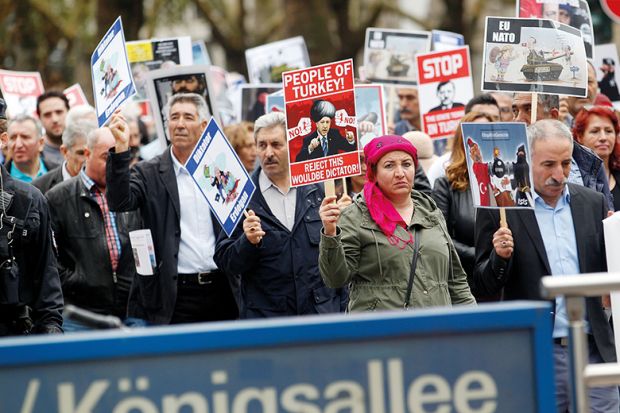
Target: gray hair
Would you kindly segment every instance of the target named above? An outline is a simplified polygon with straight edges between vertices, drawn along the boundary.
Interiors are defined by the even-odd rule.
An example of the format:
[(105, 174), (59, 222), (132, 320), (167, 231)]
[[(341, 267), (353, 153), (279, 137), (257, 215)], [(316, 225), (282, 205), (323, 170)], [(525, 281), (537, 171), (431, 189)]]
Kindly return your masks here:
[(38, 119), (37, 119), (32, 116), (25, 114), (20, 114), (14, 117), (13, 117), (8, 121), (7, 130), (11, 127), (12, 124), (17, 123), (22, 123), (30, 121), (34, 124), (35, 128), (36, 139), (41, 138), (42, 134), (42, 126)]
[(572, 153), (573, 139), (571, 131), (563, 122), (552, 119), (543, 119), (531, 124), (527, 129), (528, 138), (531, 150), (533, 151), (534, 145), (535, 143), (540, 141), (541, 143), (552, 139), (561, 140), (565, 140), (570, 143)]
[(168, 119), (172, 106), (178, 103), (191, 103), (195, 105), (199, 118), (199, 122), (207, 121), (210, 116), (210, 112), (207, 105), (205, 99), (201, 95), (194, 93), (179, 93), (171, 96), (166, 104), (164, 108), (164, 112), (166, 115), (166, 119)]
[(90, 117), (96, 121), (97, 121), (97, 116), (95, 108), (89, 105), (80, 105), (71, 108), (67, 113), (65, 123), (67, 127), (72, 123), (80, 120), (87, 119)]
[(67, 149), (71, 149), (76, 143), (77, 139), (87, 139), (88, 134), (93, 130), (97, 129), (98, 125), (96, 121), (93, 121), (89, 119), (80, 119), (74, 119), (73, 122), (67, 123), (62, 135), (62, 143)]
[(279, 126), (283, 128), (286, 133), (286, 120), (285, 115), (281, 112), (271, 112), (261, 116), (255, 121), (254, 126), (254, 135), (255, 141), (261, 129), (270, 129)]

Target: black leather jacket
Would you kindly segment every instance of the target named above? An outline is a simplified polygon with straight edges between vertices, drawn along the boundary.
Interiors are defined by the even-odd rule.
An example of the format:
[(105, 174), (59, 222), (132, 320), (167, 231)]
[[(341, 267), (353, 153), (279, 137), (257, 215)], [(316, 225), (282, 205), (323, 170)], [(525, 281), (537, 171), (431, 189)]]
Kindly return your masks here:
[(122, 318), (126, 317), (127, 300), (130, 286), (135, 274), (135, 265), (129, 239), (128, 232), (141, 228), (141, 220), (139, 214), (135, 211), (116, 214), (116, 222), (121, 244), (121, 251), (117, 271), (113, 273), (106, 240), (104, 221), (99, 205), (91, 196), (79, 175), (51, 188), (46, 195), (48, 199), (52, 216), (52, 223), (58, 250), (58, 266), (66, 302), (100, 314), (111, 314)]

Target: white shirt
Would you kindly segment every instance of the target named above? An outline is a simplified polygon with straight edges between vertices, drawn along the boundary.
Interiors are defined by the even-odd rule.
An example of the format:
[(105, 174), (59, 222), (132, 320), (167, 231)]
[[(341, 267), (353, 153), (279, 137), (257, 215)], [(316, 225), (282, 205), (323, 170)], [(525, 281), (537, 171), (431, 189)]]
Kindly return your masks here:
[(72, 177), (67, 169), (67, 163), (65, 160), (62, 164), (61, 169), (63, 180), (64, 181), (65, 181), (72, 178)]
[(173, 154), (170, 148), (177, 182), (180, 206), (180, 228), (181, 232), (178, 256), (178, 264), (177, 269), (179, 274), (187, 274), (210, 271), (217, 269), (213, 256), (216, 242), (209, 206), (205, 198), (189, 173)]
[(296, 188), (290, 188), (286, 194), (281, 191), (266, 175), (262, 169), (261, 170), (259, 176), (259, 186), (262, 194), (273, 215), (287, 228), (292, 231), (295, 221), (296, 195)]

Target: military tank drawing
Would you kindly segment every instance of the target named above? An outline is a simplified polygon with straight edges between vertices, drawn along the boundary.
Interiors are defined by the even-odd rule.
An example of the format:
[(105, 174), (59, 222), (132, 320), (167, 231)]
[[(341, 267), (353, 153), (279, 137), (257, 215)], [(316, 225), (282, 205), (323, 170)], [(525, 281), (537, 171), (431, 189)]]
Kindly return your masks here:
[(528, 81), (543, 81), (558, 80), (563, 69), (563, 65), (551, 61), (568, 56), (567, 53), (549, 58), (544, 57), (545, 52), (538, 52), (531, 50), (527, 58), (527, 64), (522, 66), (521, 71)]

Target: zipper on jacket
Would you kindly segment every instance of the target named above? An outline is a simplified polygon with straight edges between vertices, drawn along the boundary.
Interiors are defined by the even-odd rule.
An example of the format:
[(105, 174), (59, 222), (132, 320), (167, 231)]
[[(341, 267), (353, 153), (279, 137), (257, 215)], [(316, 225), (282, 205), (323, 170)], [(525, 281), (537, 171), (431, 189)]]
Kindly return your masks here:
[(114, 271), (112, 273), (114, 285), (115, 284), (117, 283), (117, 276), (116, 271)]

